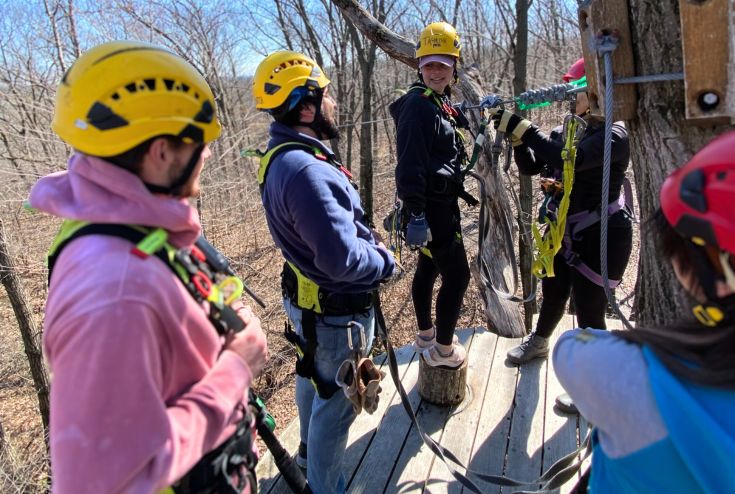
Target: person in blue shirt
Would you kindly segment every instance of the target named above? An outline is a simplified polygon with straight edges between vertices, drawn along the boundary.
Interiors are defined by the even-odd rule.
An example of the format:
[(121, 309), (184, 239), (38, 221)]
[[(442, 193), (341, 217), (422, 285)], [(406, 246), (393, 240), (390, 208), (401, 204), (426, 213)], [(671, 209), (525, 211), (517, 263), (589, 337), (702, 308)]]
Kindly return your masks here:
[(358, 411), (334, 381), (342, 363), (353, 355), (347, 341), (358, 343), (364, 330), (367, 354), (372, 344), (375, 322), (372, 296), (381, 281), (391, 276), (395, 267), (392, 255), (375, 237), (362, 209), (358, 192), (349, 172), (338, 162), (332, 150), (321, 142), (338, 136), (335, 118), (337, 105), (330, 92), (329, 80), (314, 60), (300, 53), (281, 51), (270, 54), (260, 64), (253, 78), (253, 93), (257, 108), (273, 116), (267, 154), (262, 160), (258, 176), (269, 230), (286, 261), (282, 275), (283, 303), (289, 318), (296, 330), (291, 336), (302, 354), (297, 364), (296, 399), (299, 414), (301, 441), (297, 462), (306, 468), (309, 486), (314, 493), (343, 493), (347, 484), (341, 470), (349, 429)]
[(559, 380), (577, 405), (579, 412), (593, 424), (593, 456), (587, 488), (589, 493), (731, 493), (735, 485), (735, 470), (731, 467), (735, 454), (735, 269), (735, 217), (731, 204), (735, 195), (735, 131), (730, 131), (705, 146), (685, 165), (671, 174), (663, 184), (660, 194), (660, 207), (649, 224), (663, 258), (670, 262), (681, 286), (695, 301), (692, 320), (681, 320), (671, 325), (626, 331), (572, 330), (561, 336), (553, 352), (553, 364)]

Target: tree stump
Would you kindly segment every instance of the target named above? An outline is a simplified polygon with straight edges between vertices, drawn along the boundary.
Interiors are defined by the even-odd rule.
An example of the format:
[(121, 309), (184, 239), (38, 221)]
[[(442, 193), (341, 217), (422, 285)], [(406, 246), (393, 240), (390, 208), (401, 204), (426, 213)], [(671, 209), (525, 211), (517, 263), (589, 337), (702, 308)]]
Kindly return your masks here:
[(425, 363), (423, 356), (420, 359), (420, 364), (418, 386), (419, 395), (427, 401), (433, 404), (441, 406), (454, 406), (464, 401), (466, 390), (467, 366), (467, 358), (460, 367), (454, 369), (450, 369), (438, 367), (433, 367)]

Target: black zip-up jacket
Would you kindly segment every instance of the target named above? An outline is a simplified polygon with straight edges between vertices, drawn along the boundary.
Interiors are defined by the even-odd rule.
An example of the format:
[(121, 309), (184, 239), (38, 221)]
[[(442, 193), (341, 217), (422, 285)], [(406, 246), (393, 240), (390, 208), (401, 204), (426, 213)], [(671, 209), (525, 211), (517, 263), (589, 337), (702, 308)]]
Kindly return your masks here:
[[(446, 190), (446, 180), (461, 185), (461, 166), (460, 152), (455, 136), (455, 129), (432, 98), (424, 97), (421, 91), (415, 89), (402, 96), (391, 104), (389, 109), (397, 127), (397, 165), (395, 174), (397, 194), (411, 213), (417, 214), (425, 209), (427, 200), (450, 203), (458, 196)], [(450, 105), (449, 98), (441, 97)]]
[[(577, 148), (574, 183), (570, 199), (569, 214), (595, 209), (600, 205), (603, 170), (604, 135), (604, 123), (590, 122), (586, 128)], [(555, 127), (548, 136), (533, 125), (522, 136), (522, 144), (514, 148), (516, 163), (521, 174), (534, 175), (541, 173), (545, 176), (559, 178), (563, 168), (561, 153), (564, 146), (563, 126)], [(628, 133), (622, 122), (615, 122), (612, 126), (611, 160), (609, 202), (615, 201), (619, 198), (630, 156)]]

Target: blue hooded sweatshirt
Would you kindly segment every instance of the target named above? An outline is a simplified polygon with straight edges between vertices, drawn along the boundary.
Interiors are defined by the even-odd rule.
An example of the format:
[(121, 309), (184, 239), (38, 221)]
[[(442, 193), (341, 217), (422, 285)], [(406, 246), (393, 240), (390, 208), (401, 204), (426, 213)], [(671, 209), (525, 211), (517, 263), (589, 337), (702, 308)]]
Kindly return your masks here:
[[(315, 157), (308, 148), (287, 150), (276, 155), (270, 164), (262, 192), (262, 199), (270, 232), (285, 258), (299, 268), (303, 274), (326, 290), (342, 293), (362, 293), (376, 288), (381, 280), (390, 276), (395, 268), (393, 257), (386, 249), (379, 247), (368, 226), (358, 193), (344, 174), (334, 166)], [(318, 149), (328, 156), (333, 156), (333, 152), (319, 140), (297, 132), (285, 125), (274, 121), (270, 128), (269, 149), (286, 142), (301, 142)]]
[(593, 494), (622, 493), (670, 493), (675, 494), (726, 493), (735, 491), (735, 391), (697, 385), (671, 374), (650, 349), (626, 342), (605, 331), (593, 330), (575, 330), (562, 335), (554, 350), (553, 363), (559, 380), (574, 400), (583, 416), (594, 424), (592, 467), (588, 492)]

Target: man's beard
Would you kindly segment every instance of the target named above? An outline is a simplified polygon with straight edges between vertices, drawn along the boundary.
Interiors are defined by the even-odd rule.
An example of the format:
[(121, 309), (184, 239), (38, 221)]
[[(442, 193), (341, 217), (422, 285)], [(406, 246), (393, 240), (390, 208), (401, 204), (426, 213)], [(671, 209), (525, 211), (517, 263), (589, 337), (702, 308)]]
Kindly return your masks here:
[(339, 139), (339, 130), (334, 120), (325, 118), (322, 112), (319, 112), (316, 116), (313, 123), (309, 125), (319, 136), (321, 140)]

